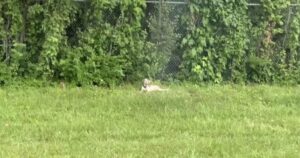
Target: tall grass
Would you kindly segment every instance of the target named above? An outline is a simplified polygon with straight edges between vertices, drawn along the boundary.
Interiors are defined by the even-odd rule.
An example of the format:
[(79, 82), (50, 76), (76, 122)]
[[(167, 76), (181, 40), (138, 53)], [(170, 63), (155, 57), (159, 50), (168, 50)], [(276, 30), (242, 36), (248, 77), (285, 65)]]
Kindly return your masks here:
[(205, 87), (183, 86), (173, 86), (169, 92), (155, 93), (141, 93), (132, 87), (111, 89), (89, 88), (78, 89), (74, 88), (63, 90), (56, 88), (42, 88), (0, 89), (0, 157), (144, 157), (154, 158), (159, 157), (226, 157), (230, 158), (257, 157), (299, 158), (300, 154), (300, 87), (244, 86), (211, 86)]

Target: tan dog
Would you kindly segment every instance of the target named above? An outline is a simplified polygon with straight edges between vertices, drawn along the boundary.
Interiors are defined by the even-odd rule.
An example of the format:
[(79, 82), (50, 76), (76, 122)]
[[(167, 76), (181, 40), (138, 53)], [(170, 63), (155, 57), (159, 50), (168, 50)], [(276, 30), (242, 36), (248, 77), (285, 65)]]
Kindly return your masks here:
[(141, 89), (141, 91), (149, 92), (156, 91), (165, 91), (169, 89), (163, 89), (161, 88), (157, 85), (152, 85), (150, 80), (148, 79), (144, 79), (143, 81), (143, 85)]

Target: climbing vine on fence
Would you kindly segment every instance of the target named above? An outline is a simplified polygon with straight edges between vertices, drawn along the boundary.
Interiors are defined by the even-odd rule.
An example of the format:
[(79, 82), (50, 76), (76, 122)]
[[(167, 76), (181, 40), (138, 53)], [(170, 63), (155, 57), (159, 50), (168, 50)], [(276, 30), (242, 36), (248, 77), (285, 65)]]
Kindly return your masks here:
[(182, 42), (182, 46), (184, 49), (182, 69), (183, 73), (191, 79), (195, 81), (211, 81), (216, 83), (220, 83), (224, 80), (241, 81), (245, 81), (245, 76), (244, 72), (245, 66), (243, 62), (246, 52), (248, 40), (247, 33), (249, 22), (247, 16), (247, 11), (246, 0), (237, 1), (233, 0), (229, 0), (225, 1), (221, 0), (203, 1), (193, 0), (189, 6), (189, 14), (186, 15), (186, 22), (189, 23), (189, 32)]
[[(108, 85), (119, 83), (122, 81), (133, 80), (146, 76), (151, 60), (149, 53), (153, 49), (153, 45), (146, 41), (147, 33), (142, 30), (141, 21), (144, 16), (145, 0), (93, 0), (82, 3), (71, 0), (59, 1), (61, 0), (46, 0), (42, 1), (30, 0), (21, 1), (15, 0), (4, 0), (0, 2), (1, 11), (0, 18), (0, 35), (3, 46), (1, 50), (1, 77), (5, 74), (10, 77), (29, 78), (51, 81), (59, 81), (61, 80), (75, 83), (79, 85), (87, 84)], [(2, 78), (3, 82), (9, 80)]]
[[(175, 75), (168, 75), (178, 79), (196, 82), (207, 82), (220, 83), (224, 82), (245, 83), (300, 83), (300, 6), (290, 6), (290, 4), (300, 3), (299, 0), (266, 0), (262, 1), (254, 0), (190, 0), (186, 6), (188, 9), (180, 9), (180, 13), (174, 16), (177, 7), (165, 7), (167, 10), (162, 10), (163, 16), (147, 13), (146, 0), (92, 0), (81, 2), (70, 0), (0, 0), (0, 85), (6, 84), (19, 79), (33, 79), (47, 81), (63, 81), (73, 83), (77, 85), (96, 85), (107, 86), (148, 77), (154, 77), (163, 72), (167, 63), (171, 63), (168, 57), (175, 54), (179, 61), (180, 66)], [(157, 35), (166, 39), (161, 43), (148, 39)], [(248, 6), (248, 2), (258, 3), (260, 6)], [(176, 21), (171, 21), (170, 17), (175, 17)], [(146, 15), (153, 15), (148, 20)], [(181, 41), (179, 46), (177, 41)]]
[(297, 21), (299, 17), (298, 9), (288, 7), (293, 3), (297, 3), (297, 1), (276, 0), (270, 0), (262, 1), (259, 6), (247, 6), (248, 0), (242, 0), (238, 1), (232, 0), (213, 0), (209, 1), (195, 0), (191, 0), (189, 6), (189, 11), (185, 18), (185, 23), (188, 23), (188, 33), (182, 41), (182, 47), (184, 48), (183, 57), (183, 62), (181, 66), (182, 73), (181, 77), (188, 78), (194, 81), (206, 81), (218, 83), (223, 81), (244, 82), (271, 83), (287, 81), (293, 78), (298, 78), (300, 73), (291, 73), (294, 71), (299, 71), (299, 66), (296, 59), (299, 49), (298, 43), (299, 29), (299, 25)]

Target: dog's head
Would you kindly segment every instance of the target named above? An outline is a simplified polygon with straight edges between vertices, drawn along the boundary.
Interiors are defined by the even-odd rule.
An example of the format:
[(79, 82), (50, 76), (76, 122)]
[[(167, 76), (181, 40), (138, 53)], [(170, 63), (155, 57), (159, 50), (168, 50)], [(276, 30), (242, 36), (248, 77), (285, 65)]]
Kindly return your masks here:
[(143, 82), (143, 86), (146, 87), (150, 85), (151, 81), (148, 79), (144, 79)]

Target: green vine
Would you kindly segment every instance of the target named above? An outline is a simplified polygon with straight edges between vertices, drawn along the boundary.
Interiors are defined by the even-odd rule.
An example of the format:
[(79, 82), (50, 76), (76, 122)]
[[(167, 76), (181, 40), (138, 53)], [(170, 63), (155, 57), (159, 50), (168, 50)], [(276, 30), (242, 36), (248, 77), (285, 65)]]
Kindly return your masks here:
[(224, 81), (237, 82), (250, 82), (263, 83), (284, 82), (294, 74), (289, 70), (297, 67), (298, 42), (299, 28), (297, 22), (298, 13), (294, 14), (298, 9), (289, 9), (290, 3), (298, 3), (294, 1), (278, 0), (270, 0), (262, 1), (260, 6), (248, 6), (246, 0), (239, 1), (231, 0), (224, 1), (220, 0), (204, 1), (192, 0), (189, 5), (189, 14), (184, 15), (192, 18), (186, 18), (185, 23), (189, 26), (188, 33), (182, 42), (183, 54), (183, 62), (181, 66), (183, 77), (194, 81), (219, 83)]
[(217, 83), (219, 83), (226, 79), (234, 81), (244, 80), (244, 68), (242, 60), (245, 55), (245, 49), (246, 51), (248, 41), (247, 36), (247, 29), (248, 23), (246, 15), (246, 1), (241, 1), (237, 2), (233, 0), (223, 1), (199, 1), (193, 0), (190, 5), (190, 15), (186, 15), (192, 17), (187, 22), (190, 26), (188, 35), (182, 40), (182, 46), (185, 50), (183, 57), (182, 71), (190, 78), (195, 81), (211, 81)]
[[(160, 16), (152, 11), (152, 16), (147, 16), (150, 12), (145, 0), (90, 0), (83, 2), (68, 0), (46, 0), (42, 1), (30, 0), (0, 0), (0, 85), (8, 83), (15, 79), (38, 79), (46, 81), (64, 81), (80, 85), (94, 85), (109, 86), (128, 81), (134, 81), (146, 77), (156, 77), (165, 72), (167, 66), (171, 61), (170, 56), (176, 56), (176, 75), (169, 75), (173, 78), (192, 81), (197, 83), (202, 82), (222, 83), (224, 82), (243, 83), (300, 83), (300, 7), (289, 5), (295, 3), (300, 3), (299, 0), (266, 0), (262, 1), (252, 0), (260, 6), (247, 6), (248, 0), (190, 0), (187, 5), (187, 9), (176, 7), (163, 7)], [(172, 16), (176, 17), (175, 21), (170, 20)], [(155, 37), (162, 39), (158, 42)], [(179, 31), (182, 36), (178, 36)]]

